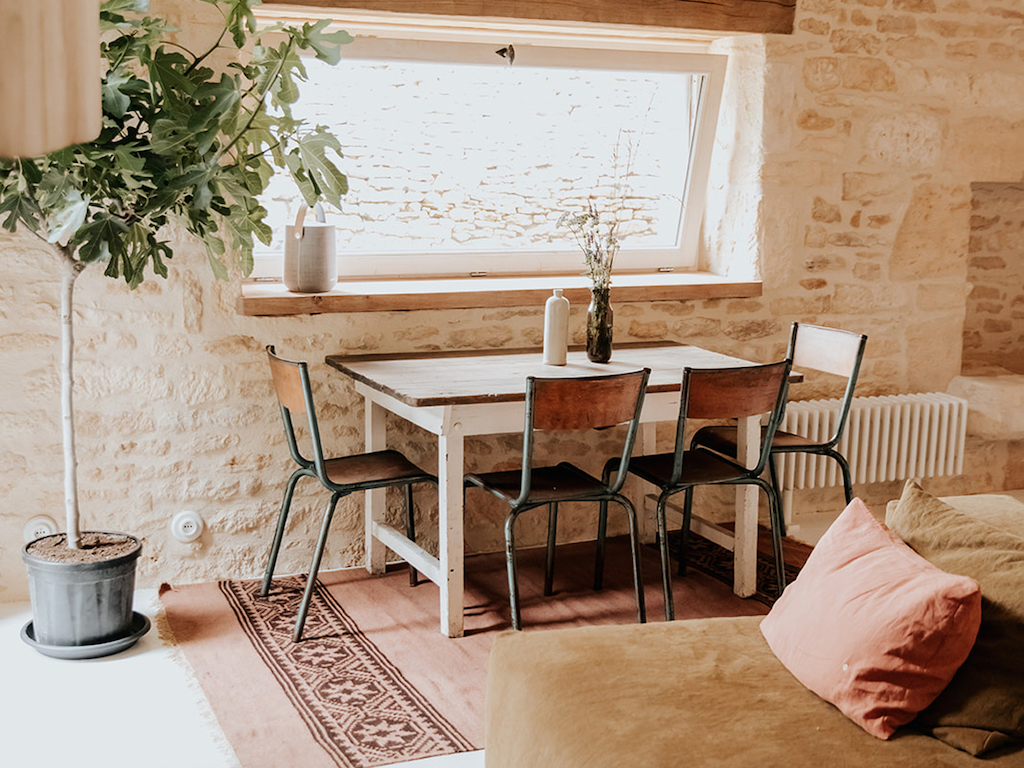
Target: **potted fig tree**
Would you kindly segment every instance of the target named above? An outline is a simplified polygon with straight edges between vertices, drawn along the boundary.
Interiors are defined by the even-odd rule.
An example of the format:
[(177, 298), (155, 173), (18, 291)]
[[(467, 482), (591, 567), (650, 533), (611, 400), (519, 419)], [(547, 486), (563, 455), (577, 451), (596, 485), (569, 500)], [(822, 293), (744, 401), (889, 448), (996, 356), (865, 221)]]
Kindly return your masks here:
[(326, 20), (295, 26), (259, 28), (251, 8), (260, 0), (203, 0), (224, 17), (219, 37), (195, 52), (174, 38), (175, 31), (162, 19), (149, 15), (146, 0), (107, 0), (101, 4), (103, 128), (96, 140), (34, 158), (0, 159), (0, 223), (13, 233), (21, 226), (48, 244), (62, 265), (60, 365), (66, 531), (27, 543), (22, 554), (29, 572), (33, 619), (21, 632), (26, 641), (45, 654), (67, 658), (91, 658), (129, 648), (149, 627), (148, 620), (130, 609), (141, 542), (129, 534), (80, 530), (73, 408), (73, 291), (76, 279), (85, 268), (94, 267), (134, 288), (150, 276), (166, 277), (174, 254), (168, 224), (173, 221), (204, 244), (214, 275), (224, 279), (232, 262), (246, 275), (252, 268), (253, 237), (269, 243), (271, 232), (258, 199), (276, 168), (288, 171), (310, 205), (322, 198), (339, 207), (348, 182), (331, 157), (341, 155), (339, 141), (324, 127), (307, 125), (290, 114), (305, 73), (299, 51), (336, 64), (340, 46), (352, 40), (345, 32), (328, 32)]

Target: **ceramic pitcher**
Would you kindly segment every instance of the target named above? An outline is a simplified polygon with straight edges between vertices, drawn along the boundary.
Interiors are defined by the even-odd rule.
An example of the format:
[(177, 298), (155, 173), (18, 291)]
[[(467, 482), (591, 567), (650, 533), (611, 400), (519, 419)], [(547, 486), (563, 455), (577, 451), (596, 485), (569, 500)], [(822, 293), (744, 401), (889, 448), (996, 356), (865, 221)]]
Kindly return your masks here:
[(332, 290), (337, 282), (337, 268), (335, 227), (326, 223), (322, 206), (318, 202), (315, 208), (317, 221), (304, 224), (307, 207), (304, 203), (298, 211), (294, 225), (286, 225), (283, 281), (289, 291), (305, 293), (320, 293)]

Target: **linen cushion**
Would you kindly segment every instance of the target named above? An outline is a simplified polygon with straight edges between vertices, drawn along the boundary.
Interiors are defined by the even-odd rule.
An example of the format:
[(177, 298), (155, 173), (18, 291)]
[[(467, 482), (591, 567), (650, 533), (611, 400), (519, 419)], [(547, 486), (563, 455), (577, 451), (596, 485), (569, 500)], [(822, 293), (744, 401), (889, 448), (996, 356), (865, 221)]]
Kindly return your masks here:
[(925, 558), (947, 571), (972, 577), (982, 586), (982, 611), (980, 631), (973, 650), (946, 690), (915, 720), (915, 725), (954, 746), (976, 755), (987, 753), (1014, 739), (1024, 739), (1024, 515), (1017, 528), (1021, 535), (1010, 532), (1007, 519), (1000, 528), (970, 516), (924, 492), (917, 483), (909, 480), (898, 503), (886, 516), (890, 528)]
[(977, 582), (967, 577), (945, 573), (912, 551), (873, 516), (860, 499), (854, 499), (816, 545), (799, 576), (783, 593), (761, 625), (762, 634), (777, 657), (801, 683), (834, 705), (871, 735), (885, 740), (935, 699), (967, 657), (977, 635), (981, 614), (981, 598)]

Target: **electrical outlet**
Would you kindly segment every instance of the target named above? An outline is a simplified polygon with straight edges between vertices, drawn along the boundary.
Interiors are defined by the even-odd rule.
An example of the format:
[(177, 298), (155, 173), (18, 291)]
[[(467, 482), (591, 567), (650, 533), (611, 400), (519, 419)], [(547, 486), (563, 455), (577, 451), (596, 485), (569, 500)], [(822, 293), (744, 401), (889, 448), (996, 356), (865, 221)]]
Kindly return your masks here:
[(39, 538), (57, 533), (57, 526), (54, 520), (50, 517), (46, 515), (41, 515), (33, 518), (28, 522), (23, 530), (23, 537), (26, 544)]
[(205, 527), (205, 523), (202, 517), (194, 511), (187, 510), (179, 513), (174, 517), (171, 523), (171, 530), (173, 535), (177, 540), (187, 543), (197, 540), (202, 534)]

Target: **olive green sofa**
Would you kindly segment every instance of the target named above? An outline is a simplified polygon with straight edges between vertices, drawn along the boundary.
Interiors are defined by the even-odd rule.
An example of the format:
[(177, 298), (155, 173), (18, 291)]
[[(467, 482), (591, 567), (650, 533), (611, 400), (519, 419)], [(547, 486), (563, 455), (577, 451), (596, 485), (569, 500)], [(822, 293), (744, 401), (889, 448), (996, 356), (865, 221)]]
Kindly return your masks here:
[[(885, 741), (868, 734), (831, 704), (809, 691), (778, 661), (758, 628), (764, 617), (741, 617), (504, 633), (496, 639), (490, 658), (486, 698), (486, 765), (490, 768), (656, 768), (778, 766), (785, 768), (855, 766), (890, 768), (1024, 767), (1024, 743), (1018, 739), (1024, 720), (1024, 667), (1018, 677), (1011, 657), (1009, 693), (1002, 712), (1018, 735), (1008, 742), (1001, 734), (981, 758), (939, 740), (943, 728), (911, 722)], [(1020, 543), (1019, 553), (992, 566), (1005, 585), (1008, 579), (1020, 586), (1016, 608), (1024, 611), (1024, 505), (1008, 496), (981, 496), (946, 499), (980, 531), (1007, 535), (1011, 551)], [(970, 687), (978, 680), (979, 641), (942, 696), (961, 683)], [(1021, 635), (1014, 630), (1005, 635), (1007, 656), (1024, 657)], [(986, 594), (987, 577), (977, 579), (982, 589), (982, 624), (993, 615), (993, 602)], [(933, 520), (930, 509), (923, 509), (920, 520)], [(1015, 617), (1024, 632), (1024, 614)], [(981, 650), (982, 656), (992, 653), (991, 646)], [(931, 498), (919, 493), (917, 502)]]

